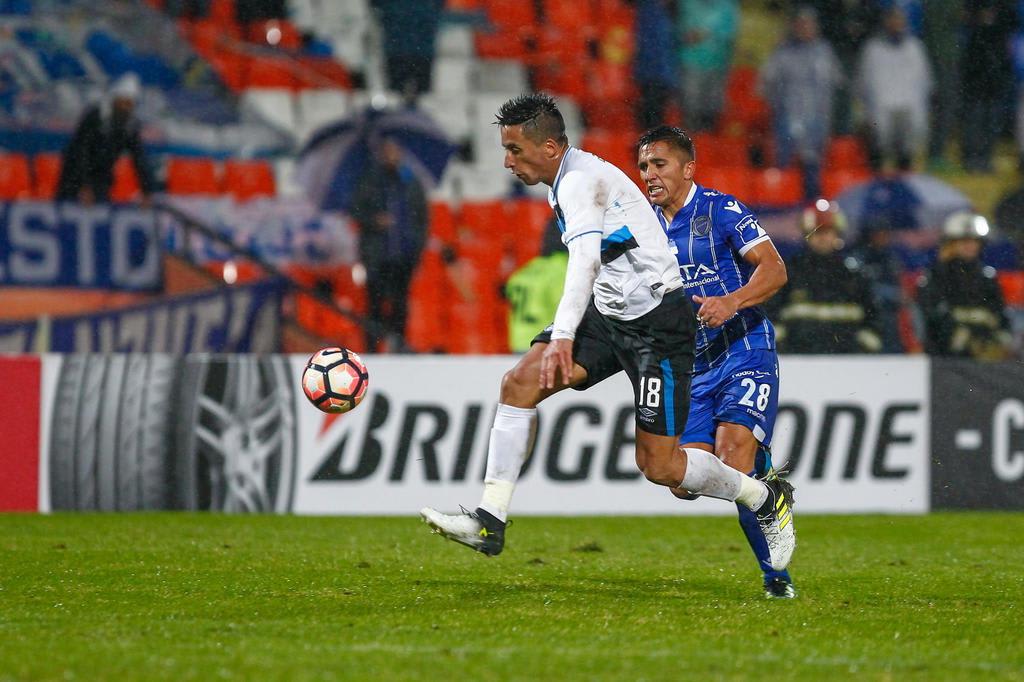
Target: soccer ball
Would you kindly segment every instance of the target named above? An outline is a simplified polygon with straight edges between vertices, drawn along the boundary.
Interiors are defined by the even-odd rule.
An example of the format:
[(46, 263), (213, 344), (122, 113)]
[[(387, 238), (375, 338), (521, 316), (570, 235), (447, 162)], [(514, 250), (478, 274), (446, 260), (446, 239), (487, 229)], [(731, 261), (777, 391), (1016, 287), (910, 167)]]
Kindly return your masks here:
[(302, 376), (302, 387), (305, 394), (312, 404), (322, 411), (330, 413), (341, 413), (348, 412), (359, 404), (365, 395), (368, 385), (368, 371), (359, 356), (351, 350), (335, 347), (320, 349), (309, 360)]

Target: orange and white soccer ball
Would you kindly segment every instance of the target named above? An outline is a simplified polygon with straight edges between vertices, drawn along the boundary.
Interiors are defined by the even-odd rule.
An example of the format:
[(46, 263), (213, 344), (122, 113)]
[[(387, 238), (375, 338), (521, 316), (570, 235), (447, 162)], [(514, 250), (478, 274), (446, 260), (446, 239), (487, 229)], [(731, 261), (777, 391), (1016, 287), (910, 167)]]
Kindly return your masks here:
[(312, 404), (322, 411), (330, 413), (341, 413), (348, 412), (359, 404), (365, 395), (368, 385), (368, 372), (365, 365), (355, 352), (344, 348), (332, 347), (319, 350), (309, 360), (302, 376), (302, 387), (305, 394)]

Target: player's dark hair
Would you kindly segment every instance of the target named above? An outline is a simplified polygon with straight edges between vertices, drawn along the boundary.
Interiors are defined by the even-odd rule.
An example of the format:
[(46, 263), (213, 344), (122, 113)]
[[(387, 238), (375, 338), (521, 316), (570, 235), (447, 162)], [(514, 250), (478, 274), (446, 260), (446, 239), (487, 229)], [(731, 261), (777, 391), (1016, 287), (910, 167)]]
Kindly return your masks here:
[(538, 144), (550, 139), (564, 145), (568, 143), (563, 116), (558, 109), (554, 99), (549, 95), (542, 93), (531, 93), (520, 95), (505, 102), (497, 111), (495, 124), (503, 126), (521, 125), (525, 136)]
[(642, 134), (637, 143), (637, 152), (642, 147), (661, 141), (673, 146), (687, 154), (690, 160), (696, 160), (695, 147), (693, 141), (687, 133), (681, 128), (666, 125), (662, 125), (651, 129)]

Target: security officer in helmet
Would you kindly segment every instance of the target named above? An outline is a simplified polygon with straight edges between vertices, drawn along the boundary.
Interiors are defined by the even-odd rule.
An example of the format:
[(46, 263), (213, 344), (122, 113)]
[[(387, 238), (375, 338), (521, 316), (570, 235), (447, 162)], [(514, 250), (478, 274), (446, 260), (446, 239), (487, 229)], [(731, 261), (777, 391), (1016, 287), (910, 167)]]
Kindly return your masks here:
[(958, 212), (948, 216), (943, 229), (943, 237), (936, 264), (923, 275), (918, 285), (918, 302), (924, 328), (922, 336), (926, 352), (935, 355), (967, 357), (993, 360), (1004, 359), (1010, 355), (1012, 339), (1003, 297), (994, 269), (981, 263), (980, 255), (990, 227), (984, 217), (970, 212)]
[(774, 317), (779, 352), (786, 353), (824, 354), (877, 353), (883, 346), (870, 285), (857, 259), (840, 253), (844, 245), (842, 236), (846, 228), (845, 216), (834, 202), (820, 199), (802, 213), (801, 222), (807, 246), (787, 263), (789, 282), (776, 297), (777, 305)]

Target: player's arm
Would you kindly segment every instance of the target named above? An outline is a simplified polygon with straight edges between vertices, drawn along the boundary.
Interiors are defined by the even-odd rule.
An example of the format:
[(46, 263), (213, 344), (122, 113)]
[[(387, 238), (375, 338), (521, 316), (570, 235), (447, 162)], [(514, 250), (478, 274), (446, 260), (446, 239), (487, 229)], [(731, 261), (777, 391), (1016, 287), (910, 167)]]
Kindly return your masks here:
[(717, 327), (722, 325), (740, 310), (761, 304), (769, 299), (785, 285), (788, 280), (785, 263), (769, 238), (751, 247), (743, 256), (744, 260), (754, 266), (750, 279), (747, 284), (724, 296), (716, 297), (706, 297), (694, 296), (694, 300), (701, 304), (697, 317), (708, 327)]
[(556, 371), (561, 372), (561, 381), (566, 385), (571, 378), (573, 364), (572, 351), (576, 330), (583, 316), (593, 291), (593, 286), (601, 264), (601, 243), (603, 219), (603, 202), (597, 194), (600, 188), (594, 186), (593, 181), (576, 172), (571, 172), (562, 179), (559, 194), (565, 221), (564, 241), (569, 252), (564, 288), (555, 315), (550, 343), (541, 358), (540, 388), (554, 388)]

